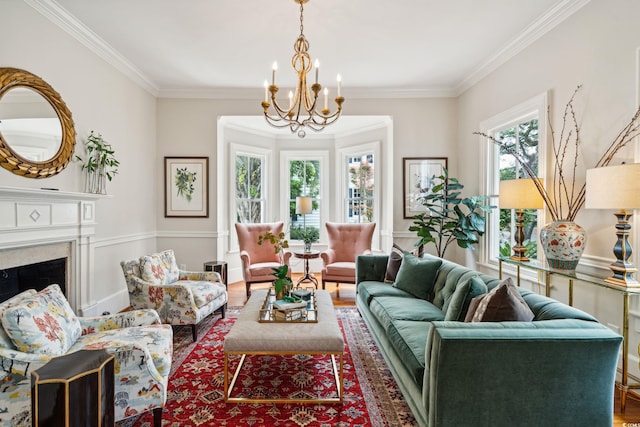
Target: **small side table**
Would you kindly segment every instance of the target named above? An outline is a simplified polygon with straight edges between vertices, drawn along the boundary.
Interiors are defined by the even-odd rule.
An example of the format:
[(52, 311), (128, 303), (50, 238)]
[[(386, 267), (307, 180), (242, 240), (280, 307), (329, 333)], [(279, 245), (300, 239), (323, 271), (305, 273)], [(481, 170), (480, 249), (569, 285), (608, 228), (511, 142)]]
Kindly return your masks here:
[(205, 272), (212, 271), (219, 273), (226, 288), (228, 284), (227, 281), (227, 275), (228, 267), (226, 261), (215, 260), (217, 261), (211, 261), (205, 262), (203, 268)]
[(103, 350), (82, 350), (54, 358), (42, 367), (31, 373), (32, 423), (34, 427), (52, 426), (81, 427), (101, 427), (114, 425), (114, 356)]
[(313, 275), (309, 273), (309, 259), (315, 259), (320, 257), (320, 251), (316, 250), (311, 250), (309, 251), (293, 251), (293, 255), (297, 258), (304, 259), (304, 276), (297, 281), (296, 287), (299, 287), (301, 283), (305, 281), (309, 281), (313, 283), (317, 289), (318, 285), (318, 281)]

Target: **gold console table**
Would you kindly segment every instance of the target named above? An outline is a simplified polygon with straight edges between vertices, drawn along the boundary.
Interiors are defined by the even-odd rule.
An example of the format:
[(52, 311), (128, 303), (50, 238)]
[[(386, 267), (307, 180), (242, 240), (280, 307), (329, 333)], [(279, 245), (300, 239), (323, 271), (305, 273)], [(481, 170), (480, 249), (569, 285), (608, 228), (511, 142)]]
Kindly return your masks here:
[(520, 272), (521, 268), (526, 268), (544, 274), (545, 296), (550, 297), (551, 281), (551, 277), (555, 275), (568, 279), (569, 286), (568, 305), (573, 306), (573, 287), (575, 280), (610, 290), (621, 294), (623, 299), (622, 330), (623, 341), (622, 348), (622, 364), (621, 381), (615, 384), (620, 391), (620, 396), (621, 412), (624, 412), (626, 408), (626, 399), (629, 389), (640, 389), (640, 384), (628, 384), (628, 377), (629, 325), (629, 304), (631, 296), (640, 296), (640, 288), (628, 287), (614, 284), (605, 281), (606, 276), (590, 273), (580, 272), (580, 265), (577, 270), (562, 270), (550, 268), (546, 263), (538, 260), (531, 260), (527, 262), (514, 260), (508, 257), (499, 257), (499, 278), (502, 279), (503, 271), (503, 263), (507, 263), (516, 267), (516, 274), (517, 286), (520, 286)]

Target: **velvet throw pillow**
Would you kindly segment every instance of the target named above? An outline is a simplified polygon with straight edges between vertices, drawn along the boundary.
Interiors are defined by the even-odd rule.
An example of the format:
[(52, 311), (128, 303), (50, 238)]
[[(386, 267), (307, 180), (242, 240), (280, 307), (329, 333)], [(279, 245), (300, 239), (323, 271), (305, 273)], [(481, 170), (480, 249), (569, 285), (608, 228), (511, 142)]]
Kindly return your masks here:
[(465, 316), (469, 309), (472, 299), (487, 294), (487, 286), (481, 278), (474, 276), (463, 283), (458, 284), (452, 296), (445, 314), (445, 321), (461, 321), (465, 320)]
[(420, 299), (428, 300), (433, 289), (438, 271), (442, 263), (441, 259), (429, 259), (419, 258), (409, 253), (405, 253), (393, 286), (405, 291)]
[(533, 320), (534, 314), (524, 300), (513, 283), (511, 278), (507, 278), (495, 288), (485, 295), (474, 298), (471, 303), (464, 322), (490, 322), (513, 321), (523, 321), (527, 322)]
[(394, 243), (392, 247), (391, 251), (389, 255), (384, 281), (387, 283), (392, 283), (395, 281), (400, 267), (404, 256), (404, 252), (398, 245)]

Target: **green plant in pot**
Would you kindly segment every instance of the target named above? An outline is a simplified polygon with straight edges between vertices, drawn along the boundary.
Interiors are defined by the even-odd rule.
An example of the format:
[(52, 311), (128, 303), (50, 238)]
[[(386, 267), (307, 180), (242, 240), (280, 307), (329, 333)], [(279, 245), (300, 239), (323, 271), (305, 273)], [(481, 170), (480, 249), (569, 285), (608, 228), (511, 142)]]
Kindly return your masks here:
[(101, 134), (96, 134), (92, 130), (84, 145), (87, 155), (86, 159), (76, 155), (76, 159), (84, 162), (81, 169), (86, 171), (87, 175), (86, 186), (86, 191), (90, 193), (101, 194), (106, 194), (106, 180), (111, 181), (118, 172), (119, 161), (115, 157), (115, 152), (110, 144), (105, 141)]
[(273, 268), (274, 276), (277, 278), (274, 282), (274, 287), (276, 294), (276, 300), (285, 299), (291, 289), (293, 285), (292, 281), (288, 276), (288, 265), (284, 264), (280, 266)]
[(426, 208), (426, 212), (413, 216), (413, 225), (409, 227), (409, 231), (417, 232), (419, 239), (414, 245), (419, 248), (430, 243), (434, 243), (437, 256), (443, 258), (447, 249), (451, 243), (456, 242), (459, 247), (474, 249), (474, 245), (479, 242), (479, 237), (485, 233), (486, 213), (495, 207), (487, 204), (488, 196), (474, 196), (462, 198), (461, 191), (464, 187), (457, 179), (448, 176), (448, 172), (445, 168), (442, 175), (433, 178), (434, 185), (421, 199), (422, 205)]
[(285, 233), (273, 234), (269, 229), (265, 233), (258, 236), (258, 244), (269, 243), (273, 245), (275, 253), (278, 255), (281, 265), (272, 269), (273, 273), (276, 278), (274, 282), (274, 287), (277, 299), (283, 299), (289, 292), (293, 284), (288, 275), (289, 266), (283, 263), (284, 255), (284, 249), (289, 247), (288, 241), (285, 238)]

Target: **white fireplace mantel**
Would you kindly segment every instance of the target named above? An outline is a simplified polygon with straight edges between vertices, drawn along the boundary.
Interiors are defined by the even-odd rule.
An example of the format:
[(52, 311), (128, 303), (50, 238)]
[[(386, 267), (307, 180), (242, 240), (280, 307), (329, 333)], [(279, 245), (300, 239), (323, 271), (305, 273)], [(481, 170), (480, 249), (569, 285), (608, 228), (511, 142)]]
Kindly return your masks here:
[(72, 307), (81, 315), (84, 310), (93, 304), (90, 289), (92, 278), (89, 268), (92, 263), (93, 255), (92, 238), (95, 234), (96, 200), (113, 197), (112, 196), (60, 191), (52, 189), (35, 189), (0, 187), (0, 257), (7, 259), (16, 259), (15, 253), (10, 257), (11, 251), (63, 243), (70, 245), (67, 280), (67, 296)]

